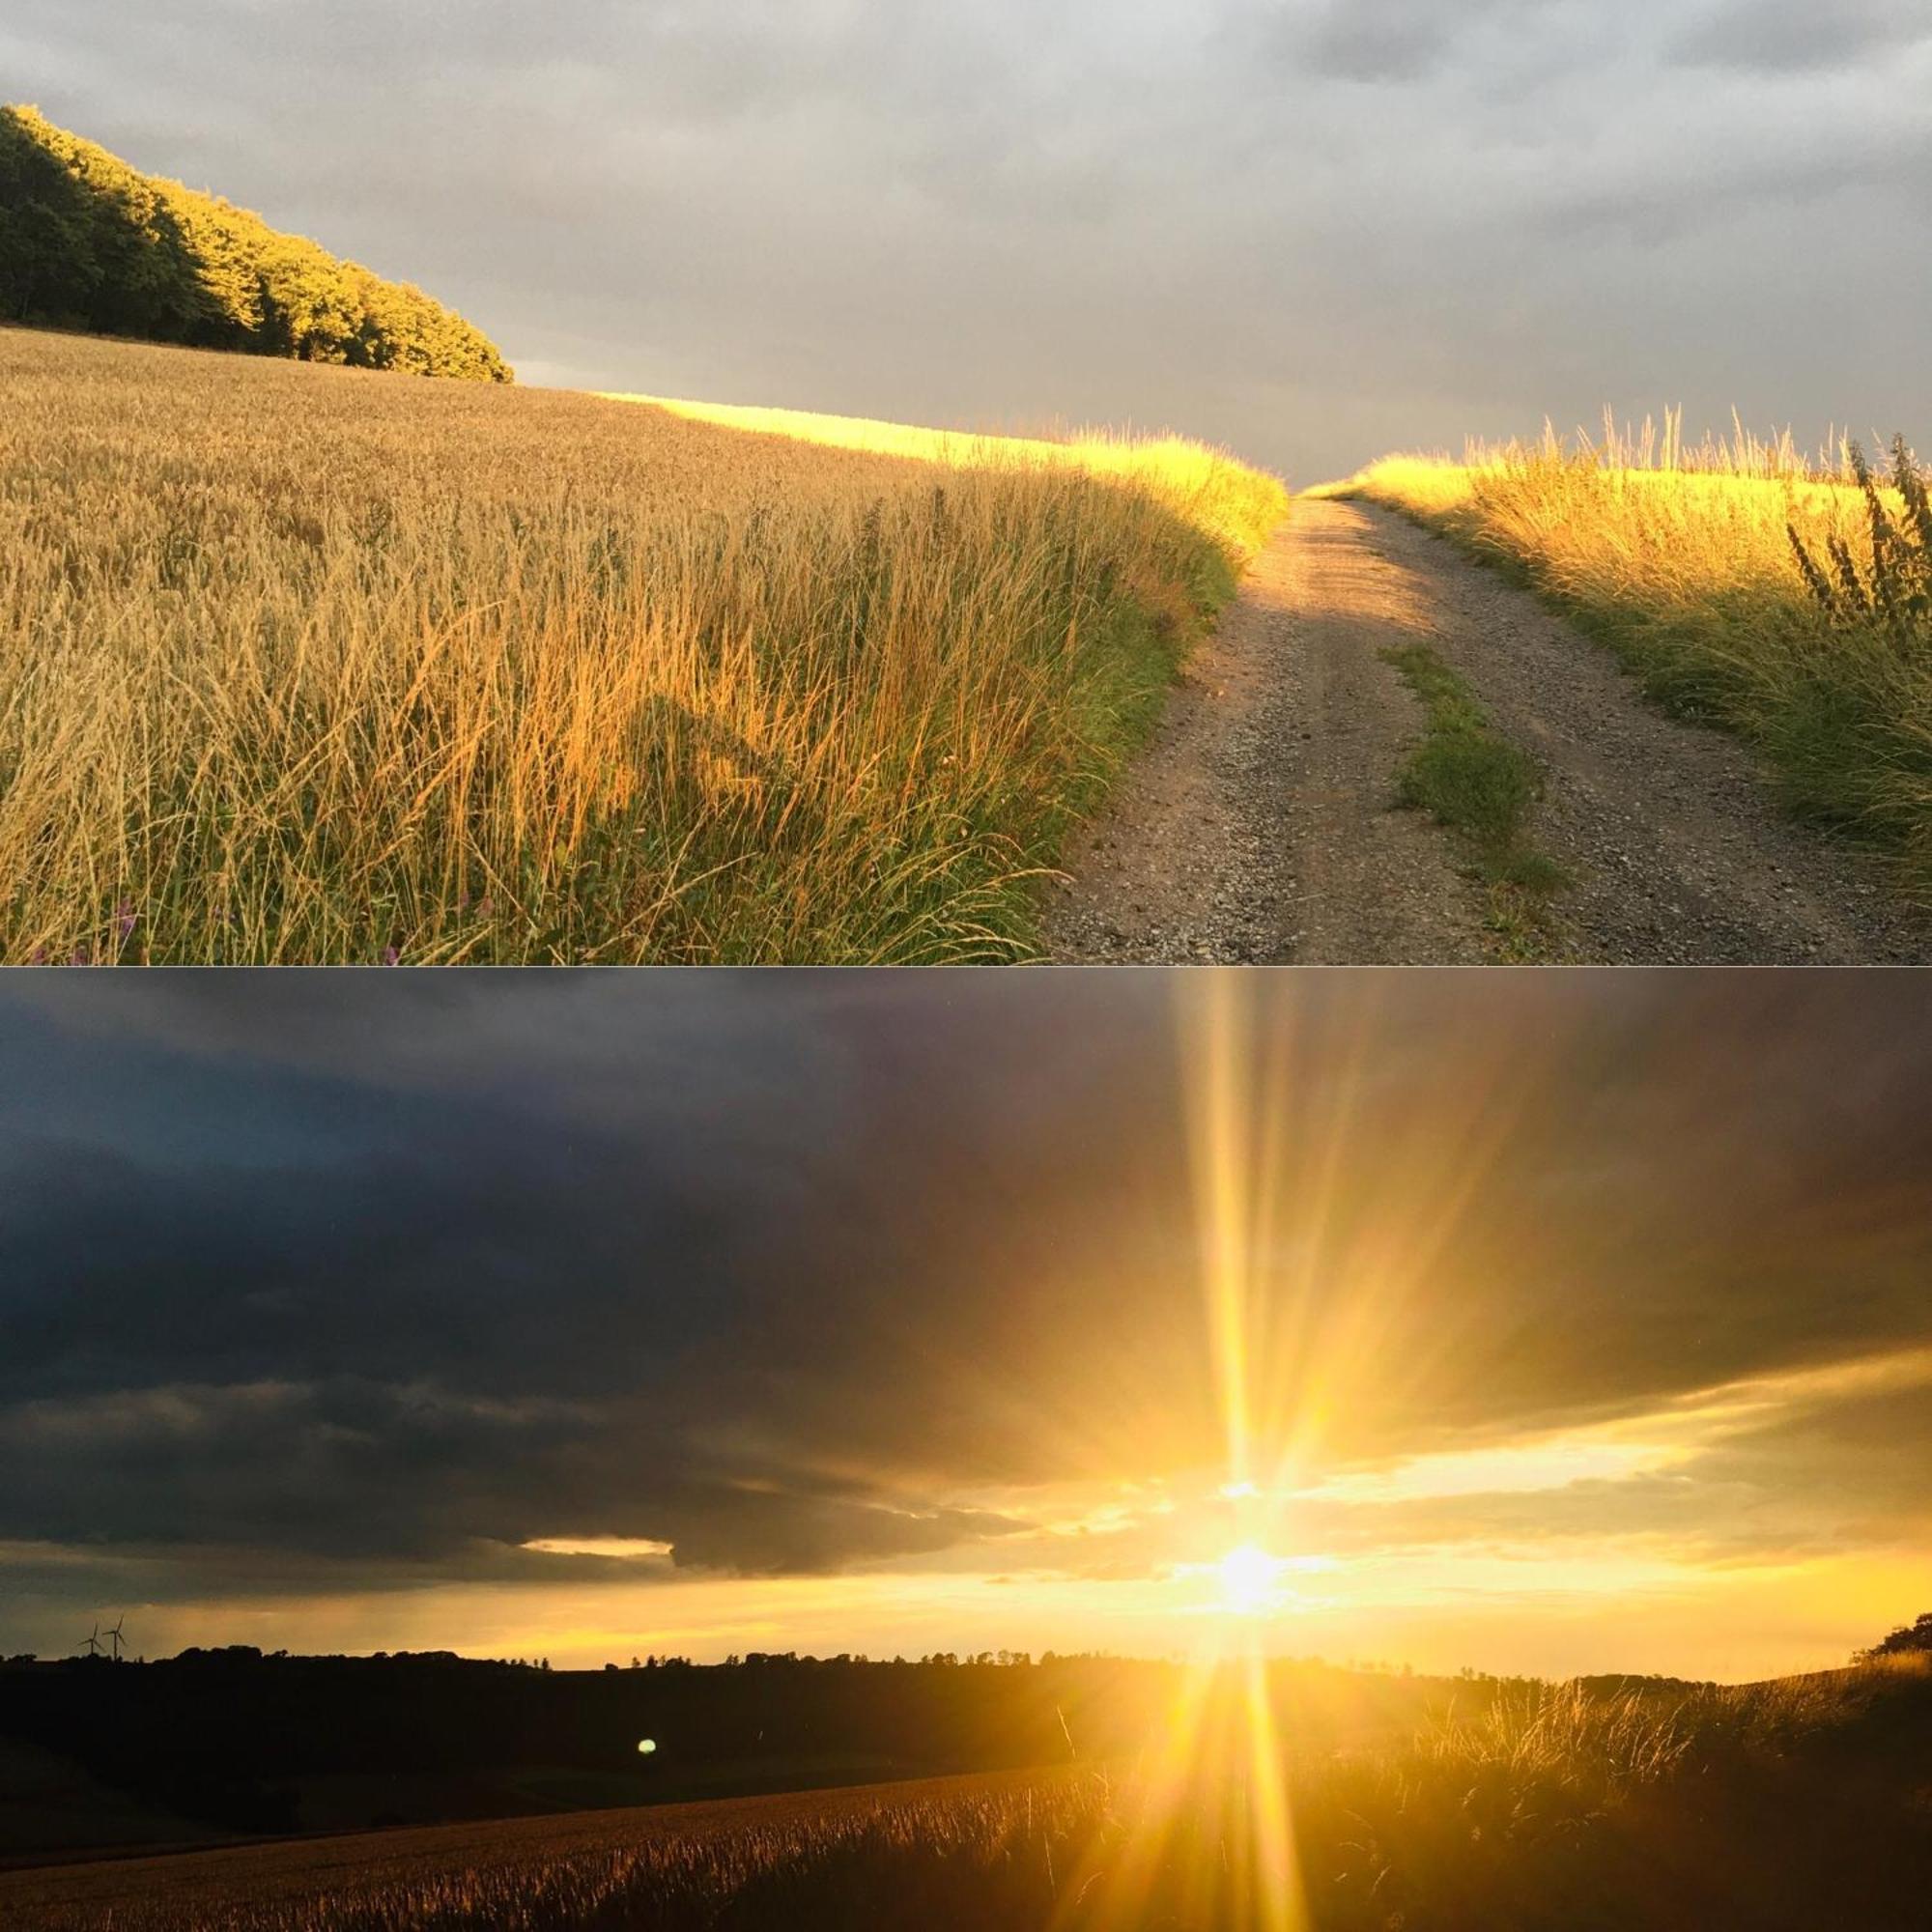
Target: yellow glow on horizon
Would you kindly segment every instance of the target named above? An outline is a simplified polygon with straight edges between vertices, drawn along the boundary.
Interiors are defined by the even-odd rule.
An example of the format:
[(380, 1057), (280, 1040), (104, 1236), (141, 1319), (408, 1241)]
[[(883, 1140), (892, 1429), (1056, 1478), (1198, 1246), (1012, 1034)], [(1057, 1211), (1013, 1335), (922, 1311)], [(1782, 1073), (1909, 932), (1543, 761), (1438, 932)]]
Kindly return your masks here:
[(1151, 1578), (985, 1576), (895, 1570), (833, 1577), (734, 1579), (664, 1572), (664, 1581), (631, 1581), (617, 1565), (595, 1580), (421, 1587), (400, 1592), (187, 1601), (153, 1610), (144, 1621), (150, 1655), (213, 1639), (311, 1652), (447, 1648), (474, 1657), (550, 1655), (556, 1668), (590, 1668), (649, 1651), (710, 1661), (754, 1649), (916, 1657), (929, 1651), (1094, 1649), (1146, 1658), (1188, 1653), (1209, 1666), (1255, 1639), (1294, 1655), (1378, 1659), (1443, 1675), (1470, 1668), (1558, 1677), (1615, 1669), (1737, 1682), (1841, 1665), (1853, 1649), (1920, 1611), (1932, 1587), (1932, 1564), (1922, 1551), (1831, 1552), (1785, 1564), (1702, 1566), (1659, 1548), (1645, 1554), (1439, 1549), (1349, 1557), (1338, 1588), (1310, 1600), (1290, 1589), (1291, 1617), (1244, 1620), (1215, 1614), (1214, 1564)]

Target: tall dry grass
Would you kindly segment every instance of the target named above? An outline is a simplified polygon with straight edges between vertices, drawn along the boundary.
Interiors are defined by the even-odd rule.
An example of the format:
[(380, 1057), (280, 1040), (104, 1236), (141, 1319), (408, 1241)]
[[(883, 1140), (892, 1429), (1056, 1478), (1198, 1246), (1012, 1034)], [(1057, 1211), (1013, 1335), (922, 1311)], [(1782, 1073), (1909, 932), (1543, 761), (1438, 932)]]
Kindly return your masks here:
[(0, 958), (183, 961), (900, 961), (1010, 957), (1027, 950), (1031, 878), (1146, 726), (1181, 654), (1286, 503), (1280, 485), (1213, 453), (1177, 444), (891, 452), (743, 431), (606, 398), (413, 384), (374, 375), (0, 330)]
[[(1906, 891), (1932, 902), (1932, 629), (1921, 637), (1851, 607), (1833, 618), (1807, 582), (1803, 559), (1858, 554), (1869, 578), (1872, 506), (1849, 467), (1833, 454), (1806, 462), (1788, 441), (1738, 436), (1687, 448), (1672, 424), (1664, 432), (1471, 446), (1462, 459), (1398, 455), (1373, 465), (1340, 489), (1401, 509), (1522, 579), (1588, 633), (1612, 646), (1653, 696), (1676, 709), (1736, 729), (1761, 749), (1795, 808), (1872, 836), (1900, 855)], [(1912, 527), (1906, 497), (1889, 486), (1876, 493), (1887, 519), (1900, 530)]]

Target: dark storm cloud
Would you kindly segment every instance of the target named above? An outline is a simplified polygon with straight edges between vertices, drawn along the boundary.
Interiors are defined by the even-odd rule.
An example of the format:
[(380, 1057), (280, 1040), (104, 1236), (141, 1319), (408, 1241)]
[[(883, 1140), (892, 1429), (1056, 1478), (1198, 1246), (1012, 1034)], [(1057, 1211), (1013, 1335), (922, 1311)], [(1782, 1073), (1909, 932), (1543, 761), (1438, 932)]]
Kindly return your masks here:
[[(1214, 1463), (1220, 1436), (1201, 1308), (1184, 1068), (1206, 984), (1143, 975), (522, 975), (43, 976), (0, 987), (0, 1532), (16, 1577), (141, 1577), (145, 1597), (611, 1575), (608, 1558), (534, 1556), (524, 1543), (619, 1536), (671, 1543), (672, 1558), (624, 1572), (806, 1573), (1038, 1544), (1030, 1508), (974, 1499), (1070, 1480), (1155, 1478)], [(1638, 1413), (1743, 1377), (1809, 1372), (1931, 1342), (1932, 998), (1920, 977), (1581, 975), (1553, 979), (1329, 976), (1247, 984), (1252, 1052), (1289, 1054), (1279, 1148), (1264, 1177), (1281, 1216), (1259, 1266), (1253, 1340), (1264, 1413), (1339, 1406), (1324, 1452), (1337, 1468)], [(1932, 1453), (1932, 1414), (1905, 1393), (1867, 1408), (1823, 1396), (1700, 1448), (1685, 1504), (1637, 1489), (1581, 1521), (1706, 1520), (1742, 1482), (1783, 1496), (1777, 1535), (1830, 1535), (1822, 1498), (1867, 1469), (1861, 1508), (1895, 1526), (1917, 1508), (1902, 1475)], [(1123, 1544), (1067, 1551), (1071, 1569), (1126, 1562)], [(1498, 1526), (1470, 1502), (1466, 1535)]]
[[(950, 1160), (943, 1124), (921, 1125), (895, 1065), (919, 1059), (919, 1012), (847, 1009), (833, 981), (782, 1002), (753, 988), (726, 1002), (673, 977), (613, 1032), (608, 986), (534, 978), (520, 1000), (402, 988), (344, 1002), (313, 981), (215, 1001), (177, 981), (153, 1003), (111, 990), (8, 1035), (0, 1264), (13, 1287), (0, 1305), (0, 1436), (11, 1461), (38, 1470), (0, 1534), (41, 1540), (289, 1541), (320, 1556), (474, 1558), (474, 1546), (557, 1534), (645, 1534), (676, 1542), (678, 1561), (730, 1569), (814, 1569), (943, 1547), (1009, 1525), (925, 1498), (904, 1394), (867, 1384), (882, 1357), (909, 1358), (895, 1304), (936, 1280), (922, 1228), (892, 1201), (907, 1178), (936, 1197)], [(812, 1466), (815, 1430), (836, 1412), (842, 1460), (899, 1445), (876, 1474)], [(940, 1464), (972, 1423), (940, 1390), (924, 1424)], [(845, 1208), (877, 1218), (849, 1275), (835, 1224)], [(904, 1168), (888, 1180), (871, 1170), (882, 1136), (905, 1133)], [(1016, 1076), (997, 1104), (1024, 1125), (1031, 1084)], [(1093, 1092), (1120, 1084), (1088, 1062)], [(1082, 1081), (1079, 1052), (1059, 1071)]]
[[(1833, 422), (1890, 422), (1932, 377), (1923, 347), (1891, 320), (1932, 297), (1927, 201), (1910, 191), (1926, 137), (1929, 0), (1864, 0), (1847, 7), (1667, 0), (1208, 0), (1077, 1), (685, 0), (535, 9), (510, 3), (302, 8), (288, 0), (14, 0), (0, 26), (7, 89), (150, 167), (216, 188), (382, 270), (426, 283), (496, 333), (527, 379), (989, 426), (1102, 418), (1174, 424), (1222, 439), (1310, 482), (1395, 444), (1429, 445), (1678, 401), (1702, 422), (1793, 420), (1806, 440)], [(1871, 159), (1866, 176), (1819, 209), (1848, 149)], [(1875, 285), (1889, 304), (1847, 303), (1842, 290)]]

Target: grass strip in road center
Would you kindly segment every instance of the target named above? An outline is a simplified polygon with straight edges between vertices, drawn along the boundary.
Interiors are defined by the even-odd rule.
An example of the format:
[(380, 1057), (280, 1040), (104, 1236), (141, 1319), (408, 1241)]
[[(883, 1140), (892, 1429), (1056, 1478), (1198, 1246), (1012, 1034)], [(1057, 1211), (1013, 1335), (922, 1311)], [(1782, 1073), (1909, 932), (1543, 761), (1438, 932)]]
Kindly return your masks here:
[(1458, 835), (1490, 896), (1489, 923), (1505, 956), (1518, 961), (1544, 955), (1551, 936), (1550, 899), (1569, 883), (1561, 867), (1530, 842), (1526, 821), (1543, 789), (1543, 770), (1531, 754), (1496, 731), (1469, 684), (1428, 644), (1412, 643), (1386, 649), (1380, 655), (1398, 670), (1424, 705), (1428, 728), (1396, 776), (1400, 803), (1425, 811)]

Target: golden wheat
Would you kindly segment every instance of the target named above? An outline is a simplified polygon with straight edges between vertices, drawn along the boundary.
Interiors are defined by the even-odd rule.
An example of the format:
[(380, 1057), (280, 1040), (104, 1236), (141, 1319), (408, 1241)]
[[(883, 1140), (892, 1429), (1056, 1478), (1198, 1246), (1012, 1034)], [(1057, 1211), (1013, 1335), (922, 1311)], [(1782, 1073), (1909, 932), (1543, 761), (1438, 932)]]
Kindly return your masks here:
[(961, 450), (924, 458), (741, 431), (605, 398), (406, 382), (382, 376), (0, 329), (0, 958), (169, 961), (912, 960), (1012, 956), (1026, 948), (1026, 880), (1144, 726), (1230, 560), (1262, 539), (1286, 503), (1279, 485), (1207, 450), (1097, 443), (1046, 461)]

